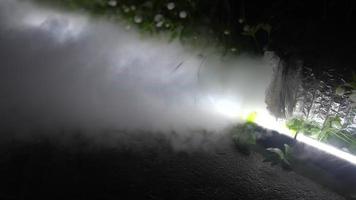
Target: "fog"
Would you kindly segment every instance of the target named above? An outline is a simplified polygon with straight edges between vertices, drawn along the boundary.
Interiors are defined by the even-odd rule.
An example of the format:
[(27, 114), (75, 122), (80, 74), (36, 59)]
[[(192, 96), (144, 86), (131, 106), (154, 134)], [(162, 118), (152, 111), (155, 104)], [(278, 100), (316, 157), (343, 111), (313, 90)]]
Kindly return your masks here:
[(132, 27), (130, 29), (124, 24), (111, 23), (103, 19), (95, 19), (80, 13), (70, 13), (36, 6), (28, 2), (20, 2), (12, 0), (0, 0), (0, 113), (1, 129), (22, 131), (36, 129), (107, 129), (160, 131), (177, 130), (219, 130), (236, 123), (240, 122), (242, 114), (265, 109), (265, 91), (270, 81), (275, 63), (270, 55), (258, 57), (246, 55), (222, 57), (215, 48), (192, 48), (177, 41), (168, 42), (168, 37), (163, 35), (155, 37), (144, 36)]

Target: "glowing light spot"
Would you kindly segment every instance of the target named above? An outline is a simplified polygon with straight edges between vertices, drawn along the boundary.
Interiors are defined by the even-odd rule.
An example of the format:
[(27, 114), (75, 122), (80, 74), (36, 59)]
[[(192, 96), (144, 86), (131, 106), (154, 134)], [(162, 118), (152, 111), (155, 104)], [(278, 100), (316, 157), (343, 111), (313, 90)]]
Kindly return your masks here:
[(124, 12), (125, 13), (129, 13), (130, 12), (130, 8), (125, 5), (122, 7), (122, 8)]
[(213, 104), (215, 110), (219, 113), (230, 118), (239, 118), (240, 116), (240, 105), (235, 101), (231, 99), (223, 98), (216, 98), (210, 97), (210, 99)]
[(243, 27), (243, 31), (248, 32), (250, 30), (250, 26), (248, 25), (246, 25)]
[[(256, 111), (249, 110), (248, 108), (244, 109), (240, 109), (241, 107), (235, 102), (228, 98), (221, 98), (219, 99), (213, 99), (212, 101), (214, 105), (215, 110), (219, 113), (224, 115), (228, 117), (240, 117), (241, 120), (247, 121), (251, 120), (251, 117), (253, 117), (253, 121), (260, 126), (268, 129), (276, 131), (281, 134), (285, 135), (292, 138), (294, 137), (294, 133), (286, 127), (286, 121), (284, 120), (277, 119), (270, 114), (266, 109), (259, 109)], [(304, 143), (322, 151), (328, 154), (332, 155), (356, 165), (356, 156), (344, 151), (306, 136), (301, 133), (296, 137), (297, 141)]]
[[(353, 155), (349, 153), (343, 151), (327, 144), (323, 143), (311, 138), (306, 136), (301, 133), (299, 133), (296, 139), (301, 142), (309, 145), (313, 147), (335, 156), (356, 165), (356, 156)], [(278, 132), (289, 137), (293, 137), (294, 133), (286, 127), (286, 121), (284, 120), (277, 120), (273, 118), (273, 117), (269, 115), (264, 114), (259, 117), (257, 117), (256, 123), (261, 126)]]
[(179, 17), (183, 19), (185, 19), (188, 15), (186, 11), (180, 11), (179, 13)]
[(313, 139), (302, 134), (298, 134), (297, 140), (314, 147), (327, 153), (333, 155), (349, 162), (356, 165), (356, 156), (353, 155), (326, 144)]
[(156, 23), (156, 27), (160, 28), (161, 27), (162, 27), (164, 23), (165, 22), (161, 21)]
[(134, 22), (137, 23), (141, 23), (143, 20), (141, 16), (136, 15), (134, 18)]
[(155, 22), (159, 22), (164, 20), (164, 16), (160, 14), (156, 14), (158, 15), (155, 15), (154, 20)]
[(173, 10), (175, 7), (175, 3), (173, 2), (171, 2), (167, 4), (167, 9), (169, 10)]
[(248, 115), (247, 119), (247, 123), (248, 122), (252, 123), (256, 120), (257, 114), (256, 112), (252, 112), (252, 113)]
[(109, 0), (108, 3), (108, 5), (112, 7), (116, 7), (118, 3), (117, 2), (116, 0)]

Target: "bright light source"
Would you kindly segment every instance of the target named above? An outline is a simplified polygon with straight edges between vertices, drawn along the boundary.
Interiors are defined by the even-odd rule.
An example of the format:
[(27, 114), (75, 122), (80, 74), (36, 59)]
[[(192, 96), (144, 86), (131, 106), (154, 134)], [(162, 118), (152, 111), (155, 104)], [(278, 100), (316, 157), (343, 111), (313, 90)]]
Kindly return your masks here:
[[(294, 134), (286, 126), (286, 120), (279, 120), (274, 117), (265, 109), (258, 109), (255, 121), (255, 123), (262, 127), (272, 130), (276, 131), (281, 134), (285, 135), (292, 138)], [(356, 165), (356, 156), (336, 148), (324, 143), (318, 141), (309, 137), (305, 136), (301, 133), (299, 133), (296, 139), (301, 142), (323, 151), (327, 153), (335, 156)], [(246, 121), (248, 115), (256, 111), (246, 109), (240, 109), (240, 106), (229, 99), (220, 99), (213, 101), (216, 111), (229, 117), (238, 117), (240, 116), (242, 120)]]
[[(330, 154), (356, 165), (356, 156), (338, 149), (334, 147), (324, 143), (318, 141), (309, 137), (305, 136), (301, 133), (297, 135), (297, 141), (299, 141)], [(260, 117), (256, 119), (256, 123), (261, 126), (278, 132), (281, 134), (291, 137), (293, 137), (294, 134), (286, 127), (286, 121), (284, 120), (276, 120), (271, 116), (269, 116), (265, 114)]]
[(230, 98), (217, 98), (209, 97), (210, 101), (212, 102), (215, 109), (218, 113), (228, 117), (231, 118), (238, 118), (242, 115), (239, 114), (241, 113), (240, 106), (237, 102), (237, 101)]
[(266, 109), (261, 109), (256, 112), (257, 114), (255, 121), (255, 123), (263, 127), (280, 132), (281, 133), (287, 133), (288, 136), (292, 137), (293, 134), (290, 134), (290, 132), (288, 128), (286, 126), (285, 120), (278, 119), (270, 114)]
[(351, 163), (356, 165), (356, 156), (353, 155), (349, 153), (343, 151), (331, 146), (324, 143), (322, 143), (309, 137), (305, 136), (302, 134), (298, 134), (297, 140), (307, 144), (316, 148), (324, 151), (330, 154), (348, 161)]

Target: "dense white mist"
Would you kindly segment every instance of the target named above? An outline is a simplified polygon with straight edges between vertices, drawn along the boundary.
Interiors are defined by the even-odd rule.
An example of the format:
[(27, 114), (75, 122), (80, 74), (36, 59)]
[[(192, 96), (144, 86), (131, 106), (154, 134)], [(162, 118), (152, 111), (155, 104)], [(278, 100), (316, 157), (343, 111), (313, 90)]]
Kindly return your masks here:
[(265, 91), (270, 81), (273, 65), (268, 58), (243, 56), (223, 58), (211, 49), (194, 50), (183, 46), (178, 42), (168, 43), (168, 39), (163, 36), (155, 38), (145, 38), (133, 29), (127, 30), (124, 25), (110, 23), (78, 14), (71, 14), (41, 8), (25, 3), (9, 0), (1, 0), (0, 5), (0, 119), (2, 129), (68, 128), (82, 129), (131, 129), (164, 130), (204, 129), (215, 130), (238, 121), (240, 115), (254, 111), (265, 110)]

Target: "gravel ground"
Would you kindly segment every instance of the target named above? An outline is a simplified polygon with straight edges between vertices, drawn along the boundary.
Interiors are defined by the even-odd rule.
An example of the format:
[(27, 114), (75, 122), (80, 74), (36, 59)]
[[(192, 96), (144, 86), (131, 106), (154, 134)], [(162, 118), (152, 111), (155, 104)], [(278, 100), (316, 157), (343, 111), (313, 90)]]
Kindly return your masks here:
[(250, 199), (259, 200), (274, 199), (335, 200), (344, 198), (307, 178), (290, 171), (286, 171), (277, 166), (272, 167), (267, 163), (262, 162), (263, 158), (259, 154), (253, 153), (248, 156), (239, 153), (228, 136), (214, 136), (204, 133), (192, 133), (196, 136), (182, 137), (175, 133), (167, 134), (134, 133), (124, 132), (111, 136), (89, 137), (78, 134), (48, 137), (40, 136), (23, 139), (2, 139), (0, 147), (0, 199), (135, 199)]

